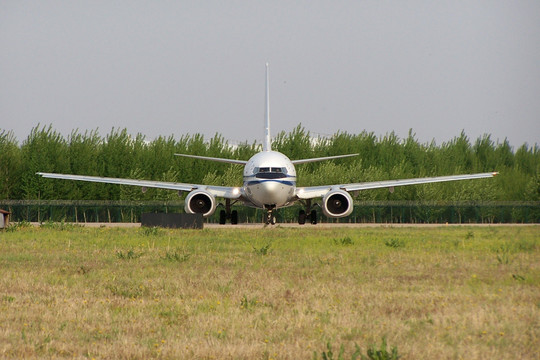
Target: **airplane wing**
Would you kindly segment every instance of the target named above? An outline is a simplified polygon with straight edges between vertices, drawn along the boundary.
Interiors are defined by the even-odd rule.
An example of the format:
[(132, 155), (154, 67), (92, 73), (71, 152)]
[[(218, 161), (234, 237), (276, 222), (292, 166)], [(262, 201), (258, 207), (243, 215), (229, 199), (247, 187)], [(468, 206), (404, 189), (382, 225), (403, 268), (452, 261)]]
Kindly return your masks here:
[(345, 184), (337, 185), (318, 186), (308, 187), (301, 187), (297, 188), (296, 193), (297, 197), (301, 199), (308, 199), (321, 197), (333, 190), (344, 190), (348, 192), (382, 188), (392, 188), (398, 186), (432, 183), (454, 181), (495, 177), (499, 173), (495, 172), (491, 172), (489, 173), (484, 173), (460, 175), (456, 175), (436, 177), (418, 178), (398, 180), (391, 180), (371, 182)]
[(196, 155), (180, 154), (173, 154), (176, 156), (198, 159), (207, 160), (226, 163), (235, 164), (246, 165), (248, 161), (231, 159), (220, 158), (201, 156)]
[(45, 178), (61, 179), (82, 181), (91, 182), (138, 186), (144, 188), (156, 188), (190, 192), (190, 191), (198, 189), (205, 190), (218, 197), (233, 199), (238, 199), (242, 194), (240, 188), (232, 187), (179, 183), (131, 179), (115, 178), (79, 175), (49, 173), (38, 172), (37, 175), (40, 175)]

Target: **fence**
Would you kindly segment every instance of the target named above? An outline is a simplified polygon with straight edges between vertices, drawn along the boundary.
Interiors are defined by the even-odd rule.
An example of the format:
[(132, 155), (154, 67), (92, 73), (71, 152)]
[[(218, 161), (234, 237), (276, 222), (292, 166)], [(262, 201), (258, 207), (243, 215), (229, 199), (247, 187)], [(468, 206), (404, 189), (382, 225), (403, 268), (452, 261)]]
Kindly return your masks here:
[[(336, 219), (325, 218), (318, 207), (319, 222), (360, 223), (540, 223), (540, 202), (414, 202), (392, 201), (375, 201), (371, 202), (355, 202), (354, 212), (346, 218)], [(59, 200), (51, 201), (29, 200), (0, 200), (0, 208), (8, 210), (12, 213), (12, 221), (46, 222), (51, 221), (80, 222), (140, 222), (141, 214), (154, 212), (171, 213), (184, 212), (184, 202), (86, 201), (75, 201)], [(255, 223), (262, 222), (264, 217), (264, 210), (239, 206), (234, 209), (237, 209), (240, 223)], [(281, 223), (297, 222), (298, 212), (301, 206), (293, 206), (288, 208), (280, 209), (276, 212), (277, 221)], [(218, 222), (219, 206), (217, 212), (206, 221), (212, 223)]]

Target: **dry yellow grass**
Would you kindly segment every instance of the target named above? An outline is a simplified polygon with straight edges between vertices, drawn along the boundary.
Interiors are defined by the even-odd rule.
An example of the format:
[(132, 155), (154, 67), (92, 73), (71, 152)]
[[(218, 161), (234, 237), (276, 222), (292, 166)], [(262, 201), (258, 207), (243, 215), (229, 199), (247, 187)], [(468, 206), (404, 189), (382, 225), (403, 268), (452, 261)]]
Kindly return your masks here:
[(379, 345), (383, 336), (406, 359), (432, 358), (443, 359), (536, 359), (540, 350), (540, 230), (539, 226), (483, 228), (460, 227), (343, 229), (308, 227), (303, 228), (180, 230), (85, 228), (53, 226), (49, 228), (24, 228), (0, 234), (0, 358), (18, 358), (145, 359), (149, 358), (240, 359), (309, 359), (325, 350), (329, 341), (335, 349), (344, 344), (349, 359), (356, 342), (364, 351), (371, 344)]

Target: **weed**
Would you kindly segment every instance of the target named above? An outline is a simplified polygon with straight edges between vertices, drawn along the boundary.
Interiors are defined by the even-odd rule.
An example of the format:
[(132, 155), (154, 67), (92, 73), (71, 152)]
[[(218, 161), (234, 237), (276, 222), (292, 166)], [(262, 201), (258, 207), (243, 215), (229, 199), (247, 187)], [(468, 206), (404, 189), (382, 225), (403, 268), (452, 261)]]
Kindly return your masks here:
[(258, 304), (259, 302), (255, 299), (248, 299), (246, 295), (244, 295), (241, 300), (240, 303), (240, 308), (246, 310), (252, 308)]
[(32, 227), (31, 223), (27, 221), (19, 221), (21, 222), (12, 223), (11, 222), (5, 230), (8, 232), (12, 232), (17, 231), (21, 229)]
[(192, 253), (182, 252), (181, 253), (177, 250), (173, 252), (167, 251), (166, 251), (165, 255), (161, 258), (164, 260), (179, 262), (183, 262), (187, 261), (190, 257)]
[(5, 229), (6, 232), (14, 232), (19, 230), (19, 227), (15, 224), (12, 224), (8, 225)]
[(157, 236), (161, 234), (161, 229), (157, 227), (143, 227), (142, 226), (141, 231), (144, 236)]
[(384, 244), (388, 247), (395, 248), (399, 248), (404, 246), (404, 244), (401, 240), (393, 238), (391, 239), (389, 239), (385, 240)]
[[(367, 350), (366, 355), (361, 354), (361, 348), (356, 344), (353, 352), (350, 357), (351, 360), (361, 359), (362, 360), (397, 360), (401, 357), (398, 353), (397, 347), (392, 347), (390, 351), (387, 350), (387, 345), (385, 336), (384, 338), (383, 336), (381, 345), (379, 350), (376, 349), (375, 345), (371, 345)], [(334, 355), (330, 341), (327, 344), (327, 351), (323, 351), (321, 354), (322, 360), (334, 360)], [(345, 348), (342, 343), (338, 354), (336, 360), (345, 360), (344, 353), (345, 355)], [(314, 360), (318, 359), (316, 351), (313, 357)]]
[(499, 264), (504, 265), (509, 264), (512, 262), (512, 258), (510, 252), (510, 246), (507, 244), (502, 244), (496, 251), (497, 253), (496, 258)]
[(49, 229), (54, 230), (67, 231), (74, 230), (72, 229), (83, 227), (80, 225), (71, 223), (67, 223), (62, 220), (63, 221), (59, 222), (48, 221), (40, 224), (40, 228)]
[[(331, 344), (328, 341), (327, 346), (327, 351), (323, 351), (321, 354), (322, 359), (325, 360), (333, 360), (334, 358), (334, 353), (333, 353)], [(341, 345), (340, 348), (339, 352), (336, 359), (339, 360), (344, 360), (343, 355), (345, 350), (343, 345)], [(317, 354), (318, 353), (314, 352), (313, 360), (317, 360), (318, 359)], [(353, 355), (352, 359), (356, 359), (358, 355)], [(359, 354), (359, 349), (357, 345), (356, 344), (357, 351)]]
[(119, 250), (119, 251), (116, 252), (116, 255), (118, 259), (127, 260), (136, 259), (142, 256), (142, 253), (137, 253), (132, 249), (131, 249), (125, 252)]
[(4, 301), (10, 303), (14, 301), (16, 299), (12, 296), (6, 295), (2, 297), (2, 301)]
[(118, 296), (125, 298), (131, 299), (140, 298), (148, 295), (149, 291), (145, 286), (141, 285), (137, 286), (137, 284), (132, 284), (127, 281), (121, 281), (114, 284), (108, 284), (106, 287), (113, 295)]
[(366, 359), (373, 360), (396, 360), (401, 357), (398, 353), (397, 347), (395, 346), (391, 348), (390, 353), (387, 349), (386, 337), (383, 337), (381, 345), (379, 350), (375, 349), (375, 345), (371, 345), (367, 350), (367, 357), (361, 356), (362, 360)]
[(473, 231), (469, 231), (466, 235), (465, 237), (467, 240), (472, 239), (474, 238), (474, 234)]
[(354, 243), (354, 241), (349, 237), (344, 237), (342, 238), (333, 240), (334, 244), (339, 245), (346, 246), (355, 244)]
[(255, 246), (252, 246), (255, 253), (262, 256), (269, 254), (271, 245), (271, 242), (268, 243), (260, 248), (256, 248)]
[(526, 278), (518, 274), (512, 274), (513, 279), (517, 280), (518, 281), (524, 281), (525, 279)]

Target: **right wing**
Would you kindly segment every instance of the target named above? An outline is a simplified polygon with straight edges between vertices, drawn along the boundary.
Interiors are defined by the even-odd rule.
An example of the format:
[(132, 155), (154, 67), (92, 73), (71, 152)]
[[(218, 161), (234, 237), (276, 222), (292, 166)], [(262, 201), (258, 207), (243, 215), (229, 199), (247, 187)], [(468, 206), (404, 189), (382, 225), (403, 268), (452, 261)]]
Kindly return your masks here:
[(294, 165), (306, 163), (322, 161), (334, 159), (344, 158), (348, 157), (357, 156), (360, 154), (358, 153), (354, 154), (350, 154), (333, 156), (326, 157), (312, 158), (308, 159), (292, 160), (291, 161)]
[(180, 183), (156, 181), (131, 179), (102, 177), (81, 175), (76, 175), (38, 172), (37, 175), (47, 178), (71, 180), (113, 184), (137, 186), (144, 188), (155, 188), (190, 192), (199, 189), (205, 190), (216, 196), (231, 199), (238, 199), (242, 194), (241, 189), (237, 187), (231, 187)]

